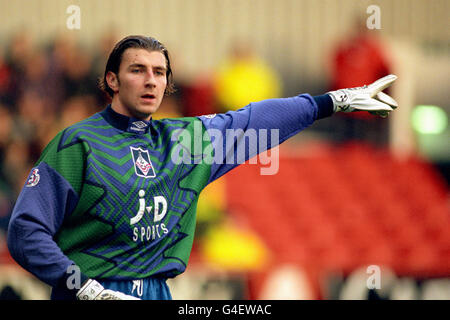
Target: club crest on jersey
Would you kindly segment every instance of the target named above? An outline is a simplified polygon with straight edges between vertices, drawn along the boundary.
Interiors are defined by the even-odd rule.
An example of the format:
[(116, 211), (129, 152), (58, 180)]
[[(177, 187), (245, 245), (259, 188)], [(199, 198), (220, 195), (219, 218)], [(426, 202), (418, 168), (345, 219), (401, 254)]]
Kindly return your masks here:
[(33, 169), (27, 181), (26, 186), (27, 187), (32, 187), (37, 185), (40, 179), (39, 171), (40, 170), (36, 168), (34, 169)]
[(136, 174), (141, 177), (146, 178), (151, 178), (156, 176), (155, 173), (148, 151), (149, 150), (144, 150), (140, 148), (138, 148), (130, 147), (132, 155), (135, 171)]

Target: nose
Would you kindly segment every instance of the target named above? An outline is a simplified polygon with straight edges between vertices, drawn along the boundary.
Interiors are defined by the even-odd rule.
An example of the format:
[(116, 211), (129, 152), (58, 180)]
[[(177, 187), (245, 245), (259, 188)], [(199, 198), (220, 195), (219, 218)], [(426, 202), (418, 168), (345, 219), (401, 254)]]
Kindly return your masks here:
[(153, 73), (154, 72), (148, 72), (145, 78), (145, 87), (150, 88), (155, 87), (156, 85), (156, 79)]

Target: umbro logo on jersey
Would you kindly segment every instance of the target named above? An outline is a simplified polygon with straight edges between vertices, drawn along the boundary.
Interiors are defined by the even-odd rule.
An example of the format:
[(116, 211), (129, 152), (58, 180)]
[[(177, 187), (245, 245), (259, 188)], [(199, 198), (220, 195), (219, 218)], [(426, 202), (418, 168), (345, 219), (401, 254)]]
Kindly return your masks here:
[(132, 125), (140, 129), (147, 127), (147, 124), (145, 122), (141, 121), (135, 121), (137, 122), (133, 122)]
[(146, 127), (149, 125), (143, 121), (134, 121), (136, 122), (132, 122), (129, 128), (130, 131), (140, 132), (144, 132)]
[(136, 174), (141, 177), (146, 178), (152, 178), (156, 176), (149, 154), (148, 150), (144, 150), (140, 148), (138, 148), (130, 147), (131, 152), (133, 160), (135, 171)]

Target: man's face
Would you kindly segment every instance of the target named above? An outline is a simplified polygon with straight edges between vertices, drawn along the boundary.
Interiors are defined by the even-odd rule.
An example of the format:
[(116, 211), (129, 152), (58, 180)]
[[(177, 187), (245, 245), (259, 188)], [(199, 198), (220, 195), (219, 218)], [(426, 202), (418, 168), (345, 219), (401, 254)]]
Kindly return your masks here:
[(108, 76), (113, 82), (113, 87), (108, 83), (115, 92), (112, 105), (116, 112), (144, 120), (148, 120), (153, 113), (157, 111), (162, 101), (167, 84), (166, 71), (167, 73), (165, 55), (158, 51), (149, 51), (145, 49), (135, 48), (128, 48), (123, 54), (118, 74), (118, 79), (114, 83), (115, 74), (110, 72)]

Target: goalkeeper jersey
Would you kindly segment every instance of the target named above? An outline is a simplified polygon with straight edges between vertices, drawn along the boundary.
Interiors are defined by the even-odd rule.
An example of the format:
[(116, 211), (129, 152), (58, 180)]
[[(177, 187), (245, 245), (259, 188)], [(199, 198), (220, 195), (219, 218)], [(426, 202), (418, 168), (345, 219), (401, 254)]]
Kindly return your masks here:
[[(249, 158), (280, 143), (310, 125), (316, 120), (332, 113), (332, 102), (328, 96), (313, 97), (306, 94), (288, 98), (266, 100), (250, 104), (242, 109), (222, 114), (184, 118), (143, 121), (118, 114), (110, 107), (62, 131), (50, 142), (33, 168), (18, 198), (11, 217), (8, 233), (8, 247), (14, 259), (27, 270), (53, 287), (67, 275), (69, 266), (77, 265), (84, 276), (97, 279), (120, 280), (140, 279), (150, 277), (173, 277), (183, 272), (187, 265), (193, 241), (196, 222), (196, 205), (201, 190), (210, 183)], [(256, 146), (246, 143), (245, 134), (250, 128), (258, 135)], [(262, 137), (258, 132), (268, 132), (277, 131), (277, 140), (271, 139), (261, 144)], [(239, 149), (245, 151), (240, 162), (236, 156), (232, 162), (229, 157), (237, 154)], [(224, 137), (237, 130), (242, 130), (226, 141)]]

